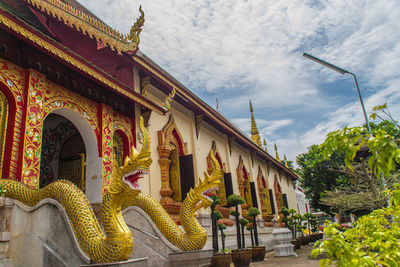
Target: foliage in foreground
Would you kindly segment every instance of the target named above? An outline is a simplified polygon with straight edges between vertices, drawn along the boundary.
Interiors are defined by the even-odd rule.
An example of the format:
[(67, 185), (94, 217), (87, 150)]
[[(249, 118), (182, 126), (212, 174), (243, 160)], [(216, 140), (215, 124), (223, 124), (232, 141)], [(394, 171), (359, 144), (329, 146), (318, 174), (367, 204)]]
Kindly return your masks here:
[(390, 198), (390, 205), (386, 208), (378, 209), (367, 215), (360, 217), (355, 224), (354, 227), (349, 229), (344, 232), (340, 231), (340, 226), (335, 223), (329, 225), (323, 230), (327, 238), (317, 245), (311, 254), (314, 258), (323, 252), (328, 258), (320, 260), (320, 266), (331, 266), (334, 262), (338, 266), (400, 266), (400, 231), (400, 186), (398, 183), (395, 190), (386, 192)]
[[(330, 224), (324, 231), (327, 239), (321, 242), (311, 253), (315, 257), (324, 252), (327, 258), (320, 261), (320, 266), (330, 266), (333, 262), (340, 266), (400, 266), (400, 245), (398, 241), (400, 237), (400, 184), (394, 184), (391, 190), (383, 191), (389, 202), (387, 207), (375, 210), (369, 214), (359, 218), (352, 229), (341, 232), (338, 224)], [(333, 151), (338, 151), (345, 154), (345, 165), (352, 173), (357, 174), (357, 168), (362, 164), (362, 169), (365, 173), (364, 177), (359, 177), (378, 197), (380, 193), (374, 185), (374, 181), (378, 180), (388, 185), (388, 178), (392, 175), (398, 178), (398, 166), (400, 162), (399, 138), (395, 135), (400, 131), (400, 126), (386, 110), (386, 105), (374, 107), (374, 111), (381, 111), (390, 118), (386, 123), (392, 129), (397, 131), (391, 132), (384, 128), (373, 131), (373, 135), (365, 134), (365, 128), (359, 127), (333, 132), (328, 135), (324, 152), (326, 158)], [(368, 158), (366, 162), (357, 159), (357, 154), (363, 146), (367, 148)]]
[(308, 198), (310, 198), (312, 206), (326, 212), (346, 213), (350, 212), (360, 215), (368, 213), (375, 209), (384, 207), (388, 199), (381, 193), (388, 188), (393, 189), (392, 185), (398, 181), (399, 174), (400, 150), (398, 146), (400, 138), (400, 127), (397, 121), (393, 119), (386, 109), (386, 105), (374, 107), (373, 117), (382, 120), (379, 124), (371, 123), (372, 136), (365, 127), (349, 127), (329, 133), (324, 143), (310, 147), (308, 152), (300, 155), (297, 158), (302, 177), (300, 181)]

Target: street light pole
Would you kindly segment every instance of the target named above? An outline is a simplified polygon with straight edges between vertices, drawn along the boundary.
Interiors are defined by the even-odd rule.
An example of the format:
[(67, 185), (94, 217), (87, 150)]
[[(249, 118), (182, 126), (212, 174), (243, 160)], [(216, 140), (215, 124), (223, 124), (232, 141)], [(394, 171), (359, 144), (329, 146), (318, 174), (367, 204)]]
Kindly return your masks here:
[(303, 56), (309, 59), (322, 65), (332, 69), (342, 74), (343, 75), (347, 73), (348, 74), (352, 75), (355, 81), (359, 97), (362, 108), (366, 123), (369, 134), (372, 136), (372, 132), (371, 131), (369, 122), (367, 114), (365, 108), (364, 104), (359, 87), (356, 76), (355, 74), (325, 61), (315, 57), (309, 54), (305, 53), (303, 53)]

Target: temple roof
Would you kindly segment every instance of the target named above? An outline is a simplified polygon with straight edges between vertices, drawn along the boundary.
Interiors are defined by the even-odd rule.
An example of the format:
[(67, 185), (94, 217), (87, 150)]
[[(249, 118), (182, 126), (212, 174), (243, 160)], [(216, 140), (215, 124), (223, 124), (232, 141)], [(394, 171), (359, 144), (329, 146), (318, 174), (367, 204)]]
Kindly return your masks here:
[[(118, 52), (119, 54), (123, 52), (130, 52), (132, 53), (137, 51), (139, 43), (139, 38), (135, 39), (131, 34), (123, 34), (109, 26), (95, 16), (80, 4), (76, 1), (72, 0), (26, 0), (26, 2), (51, 16), (61, 21), (66, 25), (70, 27), (74, 27), (75, 29), (108, 46), (113, 50)], [(141, 27), (144, 21), (144, 13), (141, 11), (141, 16), (132, 28)]]

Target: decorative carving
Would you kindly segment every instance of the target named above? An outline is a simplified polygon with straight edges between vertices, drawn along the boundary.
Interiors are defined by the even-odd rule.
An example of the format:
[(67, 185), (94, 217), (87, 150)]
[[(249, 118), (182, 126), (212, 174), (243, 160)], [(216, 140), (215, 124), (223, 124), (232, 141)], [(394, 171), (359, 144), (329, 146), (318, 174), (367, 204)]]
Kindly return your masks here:
[(123, 142), (121, 135), (116, 131), (115, 131), (113, 135), (113, 156), (116, 161), (117, 162), (113, 164), (115, 164), (118, 166), (122, 166), (123, 164)]
[[(24, 69), (11, 63), (7, 61), (0, 57), (0, 81), (6, 89), (7, 88), (13, 95), (15, 99), (9, 100), (15, 102), (15, 114), (9, 113), (9, 116), (14, 116), (14, 130), (12, 138), (12, 144), (10, 144), (11, 153), (11, 157), (9, 165), (9, 173), (7, 176), (11, 178), (16, 179), (18, 170), (17, 168), (18, 164), (18, 158), (20, 153), (20, 149), (22, 149), (24, 131), (22, 128), (22, 117), (24, 108), (25, 96), (24, 92), (26, 77), (25, 79), (26, 73)], [(7, 140), (9, 138), (6, 136)]]
[(173, 192), (172, 197), (176, 202), (182, 202), (181, 185), (180, 173), (179, 162), (179, 151), (177, 148), (173, 148), (175, 149), (172, 149), (170, 157), (171, 161), (170, 170), (170, 178), (171, 188)]
[(102, 143), (102, 174), (103, 182), (102, 180), (103, 190), (103, 195), (106, 191), (106, 189), (110, 182), (111, 181), (113, 164), (112, 166), (113, 152), (113, 127), (112, 108), (102, 103), (101, 108), (101, 118), (102, 124), (101, 129), (102, 139), (101, 137)]
[(274, 185), (275, 197), (277, 205), (278, 214), (280, 214), (280, 211), (283, 206), (284, 208), (284, 205), (282, 193), (281, 187), (275, 174), (274, 181)]
[(249, 101), (251, 117), (251, 140), (259, 146), (263, 145), (261, 143), (259, 132), (257, 128), (253, 113), (253, 107), (250, 99)]
[(138, 49), (139, 41), (140, 43), (139, 35), (144, 22), (144, 14), (140, 6), (139, 10), (141, 15), (133, 26), (129, 35), (123, 34), (113, 29), (95, 17), (89, 15), (60, 0), (27, 0), (28, 3), (47, 13), (49, 15), (59, 20), (64, 22), (66, 26), (73, 27), (77, 30), (87, 35), (91, 38), (96, 38), (97, 41), (107, 45), (113, 50), (118, 52), (120, 54), (123, 52), (134, 52)]
[(199, 115), (195, 115), (195, 119), (196, 131), (196, 135), (197, 139), (198, 139), (201, 126), (201, 125), (203, 121), (203, 114), (197, 114)]
[(151, 76), (147, 76), (149, 77), (142, 78), (141, 81), (141, 95), (145, 97), (147, 96), (147, 91), (150, 85), (151, 85), (150, 80), (151, 82)]
[(253, 207), (251, 192), (250, 185), (249, 173), (246, 170), (242, 157), (240, 155), (239, 159), (239, 163), (237, 169), (236, 168), (237, 174), (238, 184), (240, 196), (244, 198), (246, 202), (241, 206), (242, 208), (242, 215), (245, 217), (249, 208)]
[(268, 182), (264, 177), (261, 169), (259, 166), (257, 181), (259, 196), (261, 206), (261, 210), (262, 216), (265, 222), (270, 222), (273, 218), (274, 217), (272, 213), (271, 200), (270, 201), (269, 190)]
[(24, 148), (22, 182), (33, 188), (39, 188), (40, 159), (40, 152), (42, 136), (42, 132), (44, 116), (43, 104), (44, 100), (44, 91), (47, 86), (45, 82), (45, 76), (36, 72), (31, 70), (29, 77), (29, 89), (27, 101), (27, 108), (25, 133)]
[(280, 162), (279, 156), (278, 153), (278, 148), (276, 144), (275, 142), (274, 147), (276, 154), (276, 160)]
[(228, 140), (229, 148), (230, 156), (231, 156), (235, 140), (235, 137), (229, 137)]
[(2, 173), (2, 168), (4, 152), (6, 137), (6, 133), (8, 117), (8, 102), (6, 98), (2, 92), (0, 90), (0, 173)]
[[(217, 190), (217, 196), (219, 197), (221, 206), (226, 206), (227, 204), (227, 198), (225, 190), (225, 185), (224, 180), (222, 174), (222, 178)], [(221, 159), (220, 154), (216, 145), (215, 141), (212, 141), (212, 145), (211, 149), (209, 153), (210, 154), (212, 153), (217, 160), (217, 161), (222, 172), (224, 173), (223, 163)], [(212, 160), (210, 156), (207, 156), (207, 173), (210, 174), (214, 172), (217, 166), (214, 166)]]
[(137, 48), (140, 42), (140, 38), (139, 36), (142, 30), (145, 20), (143, 11), (141, 6), (140, 4), (139, 10), (141, 14), (140, 16), (131, 28), (130, 32), (128, 36), (128, 40), (132, 42), (135, 47), (136, 48)]
[(267, 143), (265, 137), (263, 140), (263, 144), (265, 152), (268, 152), (267, 147)]
[[(122, 95), (138, 103), (143, 106), (156, 112), (160, 114), (165, 114), (161, 109), (157, 108), (152, 104), (135, 95), (127, 90), (122, 88), (110, 80), (104, 75), (98, 71), (83, 63), (74, 57), (68, 54), (62, 50), (46, 41), (43, 38), (24, 28), (17, 23), (7, 17), (0, 14), (0, 23), (3, 24), (11, 29), (15, 32), (23, 36), (31, 41), (37, 45), (43, 48), (53, 54), (87, 74), (109, 87), (113, 89)], [(40, 0), (34, 0), (40, 2)]]
[[(94, 132), (96, 137), (100, 140), (99, 136), (101, 131), (99, 130), (97, 116), (97, 105), (91, 101), (60, 86), (46, 80), (44, 75), (31, 70), (29, 76), (29, 90), (27, 100), (27, 106), (28, 106), (26, 122), (26, 131), (24, 145), (24, 149), (22, 171), (23, 182), (34, 188), (38, 188), (39, 184), (40, 162), (40, 155), (39, 151), (41, 146), (43, 118), (56, 109), (63, 108), (67, 108), (73, 110), (81, 115), (87, 120)], [(105, 185), (110, 178), (110, 174), (104, 178)], [(112, 146), (111, 140), (109, 145)]]
[[(88, 200), (81, 190), (71, 183), (63, 180), (53, 182), (45, 188), (38, 190), (30, 189), (23, 184), (9, 179), (0, 179), (0, 185), (7, 190), (6, 196), (22, 201), (26, 205), (32, 206), (45, 198), (52, 198), (57, 200), (65, 209), (80, 247), (91, 260), (97, 263), (107, 263), (126, 260), (130, 257), (133, 246), (133, 235), (123, 220), (121, 210), (130, 205), (129, 201), (138, 197), (140, 193), (137, 181), (147, 174), (151, 163), (149, 137), (141, 120), (140, 127), (144, 137), (144, 142), (140, 152), (134, 151), (131, 156), (126, 159), (122, 168), (114, 166), (113, 173), (113, 178), (103, 199), (102, 212), (102, 228), (98, 222)], [(216, 177), (208, 178), (205, 183), (201, 185), (198, 191), (194, 194), (197, 201), (189, 204), (189, 208), (185, 217), (188, 225), (193, 225), (193, 205), (202, 200), (201, 195), (209, 187), (217, 186)], [(146, 194), (147, 200), (139, 203), (140, 208), (149, 207), (155, 213), (162, 208), (153, 203), (157, 202)], [(205, 241), (196, 242), (187, 238), (181, 249), (201, 249)], [(162, 218), (164, 223), (168, 225), (172, 230), (175, 225), (169, 218)], [(192, 234), (206, 232), (202, 229), (193, 228)], [(208, 205), (209, 201), (200, 205)]]
[(141, 116), (142, 116), (144, 120), (144, 124), (146, 128), (150, 125), (150, 120), (152, 111), (147, 109), (142, 109)]
[(176, 93), (176, 88), (175, 85), (172, 89), (172, 90), (165, 100), (163, 105), (166, 110), (169, 111), (171, 107), (170, 104), (170, 103), (174, 97)]
[[(181, 204), (172, 199), (172, 194), (179, 195), (176, 191), (180, 191), (180, 186), (174, 185), (174, 192), (171, 186), (172, 182), (176, 183), (177, 176), (175, 174), (180, 171), (178, 166), (179, 160), (174, 161), (171, 157), (172, 152), (175, 148), (178, 155), (187, 155), (187, 144), (183, 143), (183, 139), (176, 125), (172, 114), (171, 113), (169, 120), (162, 130), (158, 132), (158, 145), (157, 149), (159, 154), (159, 161), (161, 172), (161, 186), (160, 193), (162, 197), (160, 202), (170, 213), (174, 213), (176, 215), (172, 215), (176, 221), (180, 218), (177, 215)], [(171, 174), (171, 168), (174, 175), (172, 178)]]
[(250, 154), (251, 158), (251, 162), (253, 168), (254, 164), (254, 163), (257, 152), (256, 151), (252, 151)]

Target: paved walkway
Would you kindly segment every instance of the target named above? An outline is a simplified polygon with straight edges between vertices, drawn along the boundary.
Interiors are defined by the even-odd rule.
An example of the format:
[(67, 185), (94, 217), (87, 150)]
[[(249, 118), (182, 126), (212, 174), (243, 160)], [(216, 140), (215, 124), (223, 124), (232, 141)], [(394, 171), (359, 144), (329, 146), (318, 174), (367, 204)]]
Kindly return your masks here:
[(299, 267), (319, 267), (319, 260), (311, 257), (310, 255), (314, 245), (307, 245), (300, 248), (302, 249), (296, 250), (297, 257), (293, 256), (287, 257), (274, 257), (275, 251), (267, 252), (265, 258), (263, 262), (254, 262), (249, 265), (252, 267), (276, 266), (290, 267), (292, 266)]

